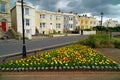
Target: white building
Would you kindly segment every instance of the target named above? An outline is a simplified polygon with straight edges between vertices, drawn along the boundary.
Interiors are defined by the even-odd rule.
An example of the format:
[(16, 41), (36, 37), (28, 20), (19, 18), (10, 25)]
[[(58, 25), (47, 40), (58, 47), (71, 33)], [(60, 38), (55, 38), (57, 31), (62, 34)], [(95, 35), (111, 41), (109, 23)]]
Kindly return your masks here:
[[(35, 7), (33, 6), (28, 5), (24, 3), (24, 20), (25, 32), (25, 36), (29, 38), (30, 40), (32, 37), (32, 35), (35, 35)], [(18, 32), (22, 34), (22, 14), (21, 10), (22, 12), (21, 7), (21, 1), (17, 1), (15, 5), (11, 10), (12, 23), (12, 27)]]
[(91, 16), (89, 17), (90, 21), (89, 24), (90, 22), (90, 28), (92, 28), (98, 26), (99, 24), (98, 20), (93, 16)]
[(66, 32), (66, 30), (70, 31), (74, 31), (78, 29), (79, 27), (79, 16), (78, 18), (77, 14), (71, 13), (63, 13), (64, 19), (64, 28)]
[(111, 19), (110, 19), (106, 21), (105, 21), (103, 25), (106, 27), (117, 27), (119, 23), (117, 23), (119, 22)]

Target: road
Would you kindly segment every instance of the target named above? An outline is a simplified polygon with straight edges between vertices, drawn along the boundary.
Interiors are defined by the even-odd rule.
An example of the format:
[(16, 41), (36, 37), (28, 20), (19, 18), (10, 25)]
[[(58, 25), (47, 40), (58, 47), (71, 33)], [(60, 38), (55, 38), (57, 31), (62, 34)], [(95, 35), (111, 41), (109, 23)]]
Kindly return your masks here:
[[(51, 38), (47, 38), (36, 40), (26, 40), (26, 47), (27, 51), (30, 50), (41, 48), (54, 45), (61, 44), (69, 42), (74, 42), (79, 40), (82, 39), (86, 38), (88, 36), (67, 36), (65, 37)], [(8, 40), (6, 41), (0, 41), (0, 56), (11, 54), (16, 53), (22, 52), (22, 40), (18, 41), (19, 40)]]

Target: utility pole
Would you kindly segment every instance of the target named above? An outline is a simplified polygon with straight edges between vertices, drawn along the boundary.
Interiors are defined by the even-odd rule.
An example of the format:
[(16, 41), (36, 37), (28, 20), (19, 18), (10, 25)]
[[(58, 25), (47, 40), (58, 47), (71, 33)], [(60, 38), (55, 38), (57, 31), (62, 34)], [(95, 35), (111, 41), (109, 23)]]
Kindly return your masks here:
[(23, 49), (22, 50), (23, 54), (23, 58), (27, 57), (26, 54), (26, 50), (25, 39), (25, 35), (24, 22), (24, 9), (23, 4), (23, 0), (21, 0), (21, 4), (22, 16), (22, 25), (23, 37)]

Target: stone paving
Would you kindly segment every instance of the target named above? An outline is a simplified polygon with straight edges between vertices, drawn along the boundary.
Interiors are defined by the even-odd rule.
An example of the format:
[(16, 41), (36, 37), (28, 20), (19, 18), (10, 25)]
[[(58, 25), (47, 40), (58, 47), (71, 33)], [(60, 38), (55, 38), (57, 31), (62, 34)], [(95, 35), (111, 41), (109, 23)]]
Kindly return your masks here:
[(86, 72), (82, 72), (76, 71), (74, 73), (74, 71), (72, 72), (3, 72), (1, 76), (0, 74), (0, 80), (120, 80), (120, 72), (88, 72), (90, 71)]
[(120, 64), (120, 49), (114, 48), (96, 48), (98, 49), (94, 49), (98, 51), (105, 56), (115, 61)]

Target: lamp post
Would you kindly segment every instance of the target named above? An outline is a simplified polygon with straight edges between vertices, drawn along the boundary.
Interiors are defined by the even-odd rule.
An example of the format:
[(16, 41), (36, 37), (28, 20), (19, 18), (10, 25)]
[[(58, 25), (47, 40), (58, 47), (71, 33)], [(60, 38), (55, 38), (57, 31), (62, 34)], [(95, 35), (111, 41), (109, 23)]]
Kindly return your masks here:
[(103, 19), (103, 12), (99, 13), (101, 14), (101, 32), (102, 34), (102, 30), (103, 24), (102, 25)]
[(24, 9), (23, 4), (23, 0), (21, 0), (21, 4), (22, 16), (22, 25), (23, 37), (23, 46), (22, 50), (23, 54), (22, 55), (24, 59), (26, 56), (26, 49), (25, 40), (25, 36), (24, 23)]

